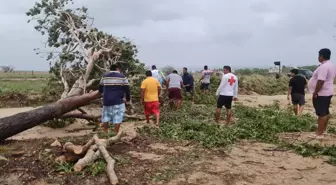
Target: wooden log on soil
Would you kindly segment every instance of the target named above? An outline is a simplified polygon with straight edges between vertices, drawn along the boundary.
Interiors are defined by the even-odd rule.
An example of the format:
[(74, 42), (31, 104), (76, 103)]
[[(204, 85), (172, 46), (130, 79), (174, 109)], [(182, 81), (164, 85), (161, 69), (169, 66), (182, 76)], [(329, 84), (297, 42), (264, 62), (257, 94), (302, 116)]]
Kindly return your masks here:
[(115, 160), (110, 156), (108, 152), (104, 146), (100, 141), (97, 135), (93, 135), (95, 136), (93, 137), (95, 141), (98, 146), (100, 152), (103, 157), (107, 163), (106, 171), (109, 178), (111, 184), (114, 185), (118, 184), (118, 179), (115, 173), (114, 167), (115, 163)]
[(70, 142), (66, 142), (63, 146), (63, 150), (74, 154), (80, 154), (82, 152), (82, 148), (84, 147), (77, 145), (76, 145)]
[(76, 96), (69, 98), (63, 99), (57, 102), (47, 105), (46, 106), (29, 111), (16, 114), (11, 116), (5, 117), (0, 119), (0, 141), (4, 140), (21, 132), (36, 126), (45, 122), (61, 116), (66, 113), (76, 109), (82, 106), (88, 105), (91, 101), (96, 99), (96, 98), (100, 97), (100, 93), (98, 91), (94, 91), (80, 96)]
[(72, 144), (74, 143), (69, 142), (65, 143), (63, 147), (63, 150), (77, 155), (82, 155), (86, 154), (88, 150), (95, 142), (93, 138), (91, 138), (84, 146), (76, 145)]
[[(77, 163), (74, 166), (74, 170), (77, 172), (81, 171), (87, 166), (94, 163), (101, 155), (100, 151), (98, 150), (98, 146), (96, 143), (95, 145), (91, 145), (86, 154), (83, 158), (79, 159)], [(112, 144), (115, 143), (119, 142), (121, 139), (121, 135), (122, 137), (123, 133), (121, 130), (117, 135), (104, 141), (104, 140), (99, 141), (106, 147), (107, 147)]]
[(55, 161), (56, 162), (63, 164), (64, 163), (70, 163), (78, 161), (82, 156), (70, 153), (65, 153), (65, 154), (56, 158)]

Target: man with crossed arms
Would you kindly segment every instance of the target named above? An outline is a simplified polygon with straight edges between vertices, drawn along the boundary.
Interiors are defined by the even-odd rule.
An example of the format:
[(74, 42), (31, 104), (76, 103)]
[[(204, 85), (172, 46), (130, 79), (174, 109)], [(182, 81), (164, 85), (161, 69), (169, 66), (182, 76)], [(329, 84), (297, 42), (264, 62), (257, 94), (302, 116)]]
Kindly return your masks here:
[(215, 122), (219, 123), (219, 120), (221, 112), (222, 107), (225, 106), (226, 110), (226, 120), (227, 124), (230, 124), (231, 120), (231, 116), (232, 114), (231, 109), (232, 105), (232, 101), (237, 101), (238, 89), (238, 77), (231, 73), (231, 67), (229, 66), (224, 66), (224, 70), (223, 71), (224, 73), (222, 77), (221, 82), (217, 90), (216, 95), (217, 97), (218, 95), (216, 114)]

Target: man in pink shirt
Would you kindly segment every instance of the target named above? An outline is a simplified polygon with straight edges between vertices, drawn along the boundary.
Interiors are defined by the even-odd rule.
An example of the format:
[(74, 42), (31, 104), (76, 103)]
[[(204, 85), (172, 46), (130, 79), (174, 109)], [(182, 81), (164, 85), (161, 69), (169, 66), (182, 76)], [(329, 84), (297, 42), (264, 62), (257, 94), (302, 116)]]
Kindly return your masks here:
[(330, 115), (329, 108), (331, 101), (331, 99), (334, 93), (334, 84), (333, 84), (335, 77), (336, 73), (335, 66), (330, 62), (331, 51), (326, 48), (319, 50), (319, 54), (318, 61), (321, 63), (318, 67), (314, 72), (311, 78), (308, 83), (308, 88), (310, 92), (313, 96), (312, 99), (315, 112), (318, 117), (318, 128), (315, 134), (313, 134), (309, 137), (319, 139), (323, 138), (323, 135), (326, 130)]

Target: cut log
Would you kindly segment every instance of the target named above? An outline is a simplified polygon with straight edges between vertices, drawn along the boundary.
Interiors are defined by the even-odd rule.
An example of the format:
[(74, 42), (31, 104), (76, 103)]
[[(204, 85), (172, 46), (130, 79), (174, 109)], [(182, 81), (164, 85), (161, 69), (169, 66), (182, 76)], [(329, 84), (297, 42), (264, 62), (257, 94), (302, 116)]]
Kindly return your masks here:
[(69, 98), (63, 99), (57, 102), (47, 105), (46, 106), (29, 111), (16, 114), (11, 116), (5, 117), (0, 119), (0, 141), (4, 140), (21, 132), (36, 126), (45, 122), (52, 119), (57, 118), (68, 112), (72, 111), (82, 106), (88, 105), (91, 101), (101, 96), (98, 91), (94, 91), (83, 95)]
[[(100, 156), (101, 155), (99, 149), (98, 151), (98, 146), (96, 143), (95, 145), (91, 145), (86, 154), (83, 158), (79, 159), (77, 163), (74, 166), (74, 170), (77, 172), (81, 171), (87, 166), (94, 163)], [(102, 138), (100, 142), (106, 147), (114, 143), (116, 143), (120, 141), (121, 140), (121, 136), (124, 134), (121, 130), (117, 135), (104, 141)]]
[(95, 161), (100, 157), (100, 152), (98, 151), (95, 152), (92, 148), (94, 145), (92, 145), (89, 149), (84, 157), (78, 160), (78, 161), (74, 166), (74, 171), (78, 172), (81, 171), (87, 166), (91, 164)]
[(95, 141), (98, 146), (100, 152), (103, 157), (107, 163), (106, 171), (109, 178), (111, 184), (114, 185), (118, 184), (118, 179), (115, 173), (114, 167), (115, 163), (115, 160), (110, 156), (108, 152), (104, 146), (100, 141), (97, 135), (94, 135), (94, 139)]
[(66, 142), (63, 146), (63, 150), (74, 154), (80, 154), (82, 151), (83, 146), (75, 145), (74, 144), (70, 142)]
[(73, 143), (69, 142), (65, 143), (63, 147), (63, 150), (77, 155), (82, 155), (86, 154), (88, 150), (95, 142), (93, 138), (91, 138), (84, 146), (74, 145)]
[(79, 153), (76, 153), (76, 150), (75, 153), (76, 154), (83, 155), (87, 153), (88, 149), (95, 143), (95, 141), (92, 137), (84, 146), (83, 145), (79, 151), (77, 151)]
[(65, 153), (64, 155), (60, 156), (55, 159), (56, 162), (61, 164), (66, 163), (72, 163), (78, 161), (82, 156), (69, 153)]

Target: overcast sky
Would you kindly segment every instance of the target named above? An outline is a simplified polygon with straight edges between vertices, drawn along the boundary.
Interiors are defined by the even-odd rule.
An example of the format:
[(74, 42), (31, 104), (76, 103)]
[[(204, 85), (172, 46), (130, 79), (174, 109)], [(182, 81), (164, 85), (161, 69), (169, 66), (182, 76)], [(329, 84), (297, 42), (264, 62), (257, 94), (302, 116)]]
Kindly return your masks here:
[[(95, 26), (116, 36), (130, 38), (139, 48), (139, 59), (148, 65), (157, 64), (160, 68), (169, 64), (178, 67), (186, 66), (190, 68), (201, 67), (206, 64), (211, 68), (220, 67), (224, 65), (230, 65), (234, 67), (267, 67), (273, 65), (273, 61), (280, 60), (286, 65), (304, 65), (317, 64), (317, 53), (320, 48), (327, 47), (331, 49), (332, 53), (336, 52), (336, 30), (334, 26), (336, 21), (336, 0), (74, 0), (79, 5), (86, 5), (89, 9), (90, 14), (95, 18)], [(36, 0), (21, 0), (9, 1), (1, 0), (0, 11), (0, 65), (14, 65), (16, 69), (33, 70), (48, 70), (48, 62), (36, 55), (33, 49), (39, 47), (44, 47), (44, 38), (33, 29), (34, 24), (28, 24), (25, 12), (35, 4)]]

